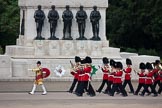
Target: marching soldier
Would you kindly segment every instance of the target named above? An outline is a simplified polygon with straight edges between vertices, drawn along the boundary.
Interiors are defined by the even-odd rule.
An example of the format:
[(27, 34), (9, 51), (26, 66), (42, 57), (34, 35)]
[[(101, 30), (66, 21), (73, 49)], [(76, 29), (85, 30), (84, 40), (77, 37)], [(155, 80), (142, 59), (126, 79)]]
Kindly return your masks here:
[(83, 90), (85, 90), (89, 93), (86, 93), (90, 96), (95, 96), (96, 95), (94, 90), (90, 82), (91, 78), (90, 75), (92, 68), (91, 67), (92, 59), (91, 58), (87, 56), (86, 58), (81, 61), (82, 65), (79, 70), (79, 74), (78, 83), (76, 91), (76, 95), (79, 96), (83, 96), (83, 94), (85, 91)]
[(154, 92), (154, 97), (158, 96), (158, 95), (153, 85), (152, 86), (153, 82), (153, 74), (154, 74), (152, 65), (150, 64), (152, 63), (146, 63), (146, 69), (149, 71), (145, 74), (146, 78), (145, 83), (145, 87), (141, 94), (139, 95), (144, 96), (146, 91), (147, 92), (148, 92), (148, 96), (149, 95), (152, 93), (147, 90), (149, 89), (147, 88), (150, 87), (152, 92), (153, 94)]
[(162, 90), (162, 70), (159, 71), (160, 79), (160, 87), (158, 91), (159, 94), (161, 94)]
[(132, 68), (131, 67), (132, 63), (130, 59), (127, 58), (126, 61), (127, 68), (123, 70), (125, 73), (125, 79), (123, 85), (124, 90), (127, 84), (128, 84), (130, 89), (130, 92), (128, 93), (134, 93), (134, 89), (131, 82), (131, 74)]
[(82, 60), (81, 61), (81, 65), (78, 67), (77, 71), (78, 75), (78, 83), (76, 88), (75, 93), (77, 96), (83, 96), (84, 88), (85, 87), (84, 84), (84, 71), (83, 71), (85, 64), (85, 59), (84, 59)]
[(31, 92), (28, 93), (30, 94), (34, 94), (36, 87), (36, 85), (41, 85), (43, 91), (42, 95), (46, 95), (47, 93), (46, 89), (43, 83), (43, 74), (41, 66), (41, 62), (39, 60), (37, 63), (37, 68), (31, 70), (34, 72), (35, 72), (36, 76), (35, 74), (35, 79), (33, 87)]
[(138, 95), (139, 92), (142, 87), (144, 88), (145, 86), (145, 79), (146, 79), (145, 75), (145, 71), (146, 67), (144, 63), (142, 63), (144, 62), (140, 63), (139, 68), (140, 68), (140, 72), (138, 73), (137, 73), (139, 77), (139, 81), (137, 89), (134, 94), (134, 95)]
[[(112, 59), (110, 59), (110, 64), (111, 68), (110, 66), (110, 72), (108, 76), (108, 86), (106, 90), (107, 93), (109, 94), (111, 92), (113, 83), (114, 76), (113, 73), (116, 72), (116, 68), (115, 67), (116, 62)], [(119, 91), (118, 89), (117, 91)]]
[(162, 68), (160, 66), (160, 60), (156, 60), (155, 62), (153, 72), (154, 82), (153, 86), (154, 84), (154, 88), (156, 88), (157, 84), (158, 84), (160, 90), (160, 76), (159, 72), (160, 72)]
[(121, 62), (116, 62), (116, 72), (112, 73), (114, 74), (113, 86), (111, 91), (110, 96), (114, 96), (115, 91), (116, 91), (119, 87), (120, 91), (124, 97), (127, 96), (127, 92), (125, 90), (122, 85), (122, 77), (123, 71), (122, 70), (123, 66)]
[[(109, 65), (108, 64), (109, 62), (107, 57), (103, 57), (102, 62), (103, 60), (103, 67), (101, 67), (101, 69), (103, 73), (103, 78), (102, 83), (98, 90), (95, 91), (100, 93), (102, 90), (105, 84), (107, 84), (108, 87), (108, 73), (110, 73), (109, 70)], [(106, 91), (105, 89), (105, 93), (108, 93)]]
[(92, 97), (96, 95), (94, 90), (91, 84), (91, 76), (90, 76), (92, 69), (91, 65), (92, 61), (91, 57), (87, 56), (86, 56), (85, 60), (86, 62), (84, 69), (84, 74), (85, 72), (84, 79), (84, 89), (87, 90), (88, 93), (87, 94)]
[(72, 93), (74, 88), (78, 81), (78, 72), (77, 71), (79, 68), (81, 60), (81, 58), (77, 56), (75, 56), (75, 65), (71, 63), (72, 67), (71, 73), (74, 77), (72, 84), (69, 90), (70, 93)]

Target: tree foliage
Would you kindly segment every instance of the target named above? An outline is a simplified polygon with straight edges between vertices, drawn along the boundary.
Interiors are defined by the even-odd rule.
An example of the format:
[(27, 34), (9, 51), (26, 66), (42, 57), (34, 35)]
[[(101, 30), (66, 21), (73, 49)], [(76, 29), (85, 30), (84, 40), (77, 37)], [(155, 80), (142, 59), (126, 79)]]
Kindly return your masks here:
[(134, 48), (138, 50), (142, 48), (148, 49), (154, 49), (157, 51), (162, 50), (162, 48), (160, 44), (162, 40), (161, 35), (162, 37), (162, 13), (161, 15), (162, 9), (162, 0), (109, 0), (109, 7), (107, 10), (107, 29), (106, 27), (107, 32), (107, 36), (110, 41), (110, 45), (117, 47), (127, 47)]
[(10, 45), (15, 44), (16, 40), (17, 36), (18, 38), (19, 30), (19, 13), (18, 0), (0, 0), (0, 45), (2, 46), (3, 50), (6, 45)]

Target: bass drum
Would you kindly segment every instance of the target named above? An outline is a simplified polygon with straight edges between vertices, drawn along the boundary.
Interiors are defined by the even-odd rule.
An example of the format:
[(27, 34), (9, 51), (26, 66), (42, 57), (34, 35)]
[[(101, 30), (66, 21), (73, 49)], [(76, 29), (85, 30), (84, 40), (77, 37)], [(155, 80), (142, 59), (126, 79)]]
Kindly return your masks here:
[(50, 74), (50, 70), (47, 68), (42, 68), (43, 78), (47, 78)]

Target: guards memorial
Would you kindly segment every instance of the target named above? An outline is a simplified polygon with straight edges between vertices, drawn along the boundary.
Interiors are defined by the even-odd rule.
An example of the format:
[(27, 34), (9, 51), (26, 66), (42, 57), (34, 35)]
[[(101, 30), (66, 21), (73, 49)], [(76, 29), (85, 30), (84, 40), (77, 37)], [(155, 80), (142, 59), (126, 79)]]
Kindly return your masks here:
[[(53, 79), (57, 78), (53, 71), (59, 65), (63, 66), (66, 71), (64, 76), (60, 79), (70, 79), (72, 76), (69, 71), (71, 66), (70, 65), (70, 60), (74, 63), (74, 57), (79, 55), (82, 59), (86, 56), (90, 56), (92, 59), (92, 64), (97, 66), (102, 64), (102, 58), (105, 57), (112, 58), (116, 60), (122, 60), (120, 53), (120, 49), (118, 48), (109, 47), (109, 42), (106, 38), (106, 8), (108, 8), (108, 0), (19, 0), (18, 4), (20, 8), (20, 34), (15, 45), (6, 46), (6, 51), (5, 55), (0, 56), (1, 67), (0, 78), (3, 79), (7, 78), (28, 79), (32, 78), (35, 74), (27, 70), (35, 67), (37, 61), (40, 60), (42, 63), (42, 67), (46, 67), (50, 69), (52, 73), (49, 78)], [(71, 28), (70, 39), (63, 36), (65, 35), (70, 35), (66, 32), (64, 35), (64, 29), (63, 31), (65, 25), (63, 21), (63, 13), (66, 9), (67, 4), (69, 6), (69, 10), (72, 12), (73, 16), (71, 23)], [(55, 30), (55, 38), (51, 40), (51, 26), (49, 21), (48, 14), (51, 9), (51, 5), (54, 5), (57, 12), (58, 12), (59, 18), (57, 18), (57, 26)], [(97, 39), (93, 38), (94, 34), (92, 29), (91, 18), (90, 20), (91, 13), (94, 9), (95, 5), (101, 16), (98, 24), (99, 32)], [(81, 6), (83, 6), (83, 10), (87, 13), (87, 17), (85, 21), (84, 37), (80, 39), (80, 36), (84, 36), (78, 31), (78, 23), (76, 18), (76, 14), (80, 9)], [(34, 16), (35, 13), (38, 9), (38, 5), (40, 5), (41, 9), (44, 13), (44, 20), (41, 32), (41, 37), (40, 39), (36, 28), (36, 24)], [(98, 71), (94, 78), (102, 78), (102, 73)], [(159, 59), (159, 57), (155, 57), (151, 60)], [(94, 28), (95, 32), (97, 30)]]

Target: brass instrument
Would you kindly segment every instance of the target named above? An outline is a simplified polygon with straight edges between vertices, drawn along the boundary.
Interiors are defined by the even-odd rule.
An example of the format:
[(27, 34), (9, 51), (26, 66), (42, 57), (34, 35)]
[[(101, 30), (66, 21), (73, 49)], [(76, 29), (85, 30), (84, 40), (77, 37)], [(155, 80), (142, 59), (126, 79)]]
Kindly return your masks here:
[(158, 74), (160, 75), (161, 70), (162, 72), (162, 68), (161, 64), (159, 64), (158, 69), (159, 69)]
[(161, 72), (162, 68), (162, 65), (160, 63), (159, 65), (159, 69)]
[(139, 72), (134, 69), (133, 72), (134, 70), (135, 74), (141, 74), (141, 71), (139, 71)]
[(133, 70), (135, 73), (136, 74), (140, 73), (134, 69)]
[(74, 68), (74, 65), (71, 61), (70, 59), (70, 61), (71, 67)]
[(116, 69), (114, 68), (110, 68), (109, 71), (110, 74), (112, 74), (116, 72)]
[(105, 70), (109, 70), (109, 66), (105, 65), (104, 68)]
[(109, 70), (110, 72), (110, 69), (108, 65), (104, 65), (103, 67), (99, 65), (98, 66), (101, 70), (106, 69), (104, 70)]

